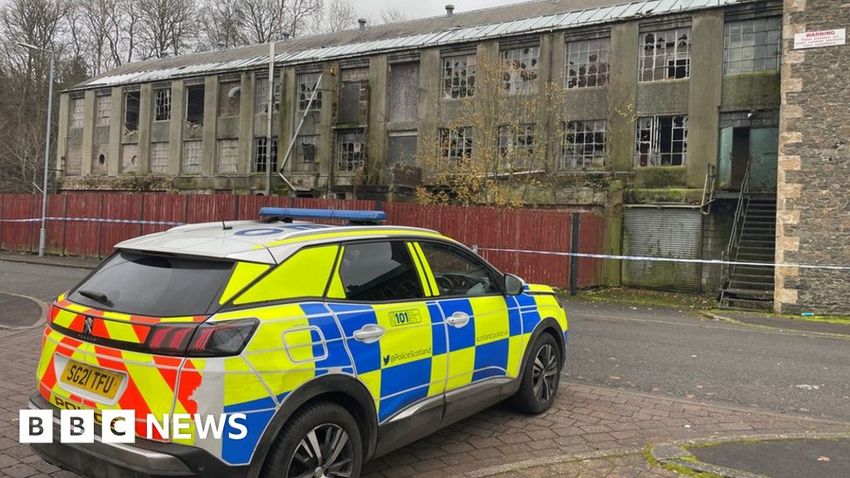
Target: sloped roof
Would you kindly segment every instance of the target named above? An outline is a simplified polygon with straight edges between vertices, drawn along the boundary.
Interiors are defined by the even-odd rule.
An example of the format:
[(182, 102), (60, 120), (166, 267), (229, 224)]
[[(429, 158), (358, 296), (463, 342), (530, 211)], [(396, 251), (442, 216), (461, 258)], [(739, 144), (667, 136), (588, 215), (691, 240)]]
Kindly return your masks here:
[[(749, 2), (754, 0), (643, 0), (627, 3), (622, 0), (538, 0), (504, 6), (458, 13), (450, 17), (445, 15), (371, 27), (363, 31), (357, 29), (328, 34), (294, 38), (276, 44), (276, 65), (301, 64), (371, 54), (464, 43), (492, 38), (529, 34), (673, 13), (720, 7), (731, 4)], [(199, 76), (214, 72), (236, 71), (261, 68), (268, 63), (269, 44), (259, 44), (251, 46), (136, 62), (124, 65), (77, 85), (73, 90), (165, 80), (175, 78)]]

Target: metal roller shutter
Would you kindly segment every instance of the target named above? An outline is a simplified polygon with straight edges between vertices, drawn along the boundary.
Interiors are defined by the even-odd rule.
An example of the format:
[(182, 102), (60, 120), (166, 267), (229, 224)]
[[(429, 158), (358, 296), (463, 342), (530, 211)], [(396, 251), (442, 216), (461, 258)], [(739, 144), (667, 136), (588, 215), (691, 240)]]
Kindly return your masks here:
[[(702, 215), (699, 208), (629, 207), (624, 212), (623, 244), (625, 255), (689, 259), (701, 259)], [(632, 287), (683, 291), (688, 292), (699, 292), (701, 281), (701, 264), (693, 263), (655, 262), (628, 260), (623, 262), (623, 284)]]

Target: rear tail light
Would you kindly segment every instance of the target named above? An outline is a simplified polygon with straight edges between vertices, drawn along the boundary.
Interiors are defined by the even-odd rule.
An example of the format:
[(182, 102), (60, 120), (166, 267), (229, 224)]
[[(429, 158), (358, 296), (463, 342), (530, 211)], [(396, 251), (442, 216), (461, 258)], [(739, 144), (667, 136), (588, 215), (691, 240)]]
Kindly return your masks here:
[(171, 324), (155, 326), (145, 343), (148, 351), (155, 354), (188, 356), (193, 357), (208, 357), (238, 355), (247, 344), (258, 324), (257, 319), (243, 319), (224, 322), (196, 324)]

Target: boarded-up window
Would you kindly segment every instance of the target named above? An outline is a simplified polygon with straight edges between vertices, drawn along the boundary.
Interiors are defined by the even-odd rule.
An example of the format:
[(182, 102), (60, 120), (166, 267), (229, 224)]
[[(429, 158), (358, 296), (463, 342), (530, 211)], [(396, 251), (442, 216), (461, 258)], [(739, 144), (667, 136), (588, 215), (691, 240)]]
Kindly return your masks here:
[(217, 172), (222, 173), (237, 173), (238, 152), (239, 140), (230, 139), (228, 140), (218, 140), (217, 145)]
[(80, 145), (74, 145), (68, 147), (65, 164), (65, 176), (81, 176), (82, 156), (82, 150)]
[(181, 160), (181, 172), (187, 174), (196, 174), (201, 172), (202, 142), (200, 141), (185, 141), (183, 144), (183, 148)]
[(121, 172), (126, 173), (134, 173), (138, 172), (138, 144), (123, 144), (121, 150), (122, 154), (121, 159)]
[(338, 120), (339, 124), (352, 124), (363, 125), (368, 122), (368, 112), (369, 92), (368, 69), (362, 69), (360, 70), (347, 70), (343, 72), (343, 80), (341, 84)]
[(130, 92), (125, 92), (124, 97), (124, 133), (134, 132), (138, 130), (140, 103), (140, 95), (138, 91), (132, 91)]
[(96, 174), (101, 175), (106, 174), (107, 170), (107, 163), (109, 144), (103, 144), (95, 146), (95, 153), (92, 162), (92, 174)]
[(186, 88), (187, 94), (186, 119), (187, 123), (194, 125), (203, 125), (204, 119), (204, 104), (205, 90), (204, 85), (194, 85)]
[(228, 81), (226, 82), (221, 82), (219, 86), (219, 108), (218, 112), (219, 116), (238, 116), (240, 111), (240, 105), (241, 87), (239, 81)]
[[(255, 84), (255, 112), (258, 114), (263, 114), (268, 112), (268, 102), (269, 98), (268, 93), (268, 78), (257, 78)], [(279, 75), (274, 78), (274, 96), (273, 111), (279, 112), (281, 95), (281, 78)]]
[(151, 144), (151, 172), (155, 174), (163, 174), (167, 172), (169, 157), (168, 158), (169, 148), (169, 143), (165, 142), (156, 142)]
[(111, 96), (106, 95), (96, 96), (95, 109), (95, 118), (96, 126), (107, 126), (110, 124), (111, 108), (112, 103)]
[(77, 98), (71, 100), (71, 108), (70, 128), (82, 128), (84, 124), (84, 98)]
[(410, 132), (405, 132), (389, 133), (387, 162), (389, 166), (400, 164), (414, 165), (417, 151), (417, 143), (418, 139), (417, 132), (414, 131)]
[(403, 63), (391, 65), (389, 79), (389, 119), (391, 122), (398, 121), (416, 121), (419, 116), (418, 110), (419, 100), (419, 63)]

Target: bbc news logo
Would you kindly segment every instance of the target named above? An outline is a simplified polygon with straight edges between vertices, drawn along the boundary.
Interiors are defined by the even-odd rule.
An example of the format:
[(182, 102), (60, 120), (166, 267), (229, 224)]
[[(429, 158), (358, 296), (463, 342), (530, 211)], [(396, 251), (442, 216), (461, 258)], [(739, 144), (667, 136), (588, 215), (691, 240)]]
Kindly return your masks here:
[[(135, 442), (136, 436), (135, 430), (136, 418), (134, 410), (102, 410), (96, 418), (94, 410), (60, 410), (58, 423), (54, 422), (54, 416), (52, 410), (19, 410), (19, 443), (54, 443), (54, 426), (59, 426), (59, 443), (94, 443), (96, 429), (100, 431), (98, 441), (105, 443), (123, 444)], [(160, 419), (149, 413), (144, 419), (147, 439), (191, 439), (194, 435), (201, 439), (222, 439), (225, 435), (228, 439), (237, 440), (245, 438), (248, 432), (246, 424), (247, 418), (243, 412), (218, 416), (185, 414), (163, 415)], [(191, 432), (194, 424), (194, 434)]]

